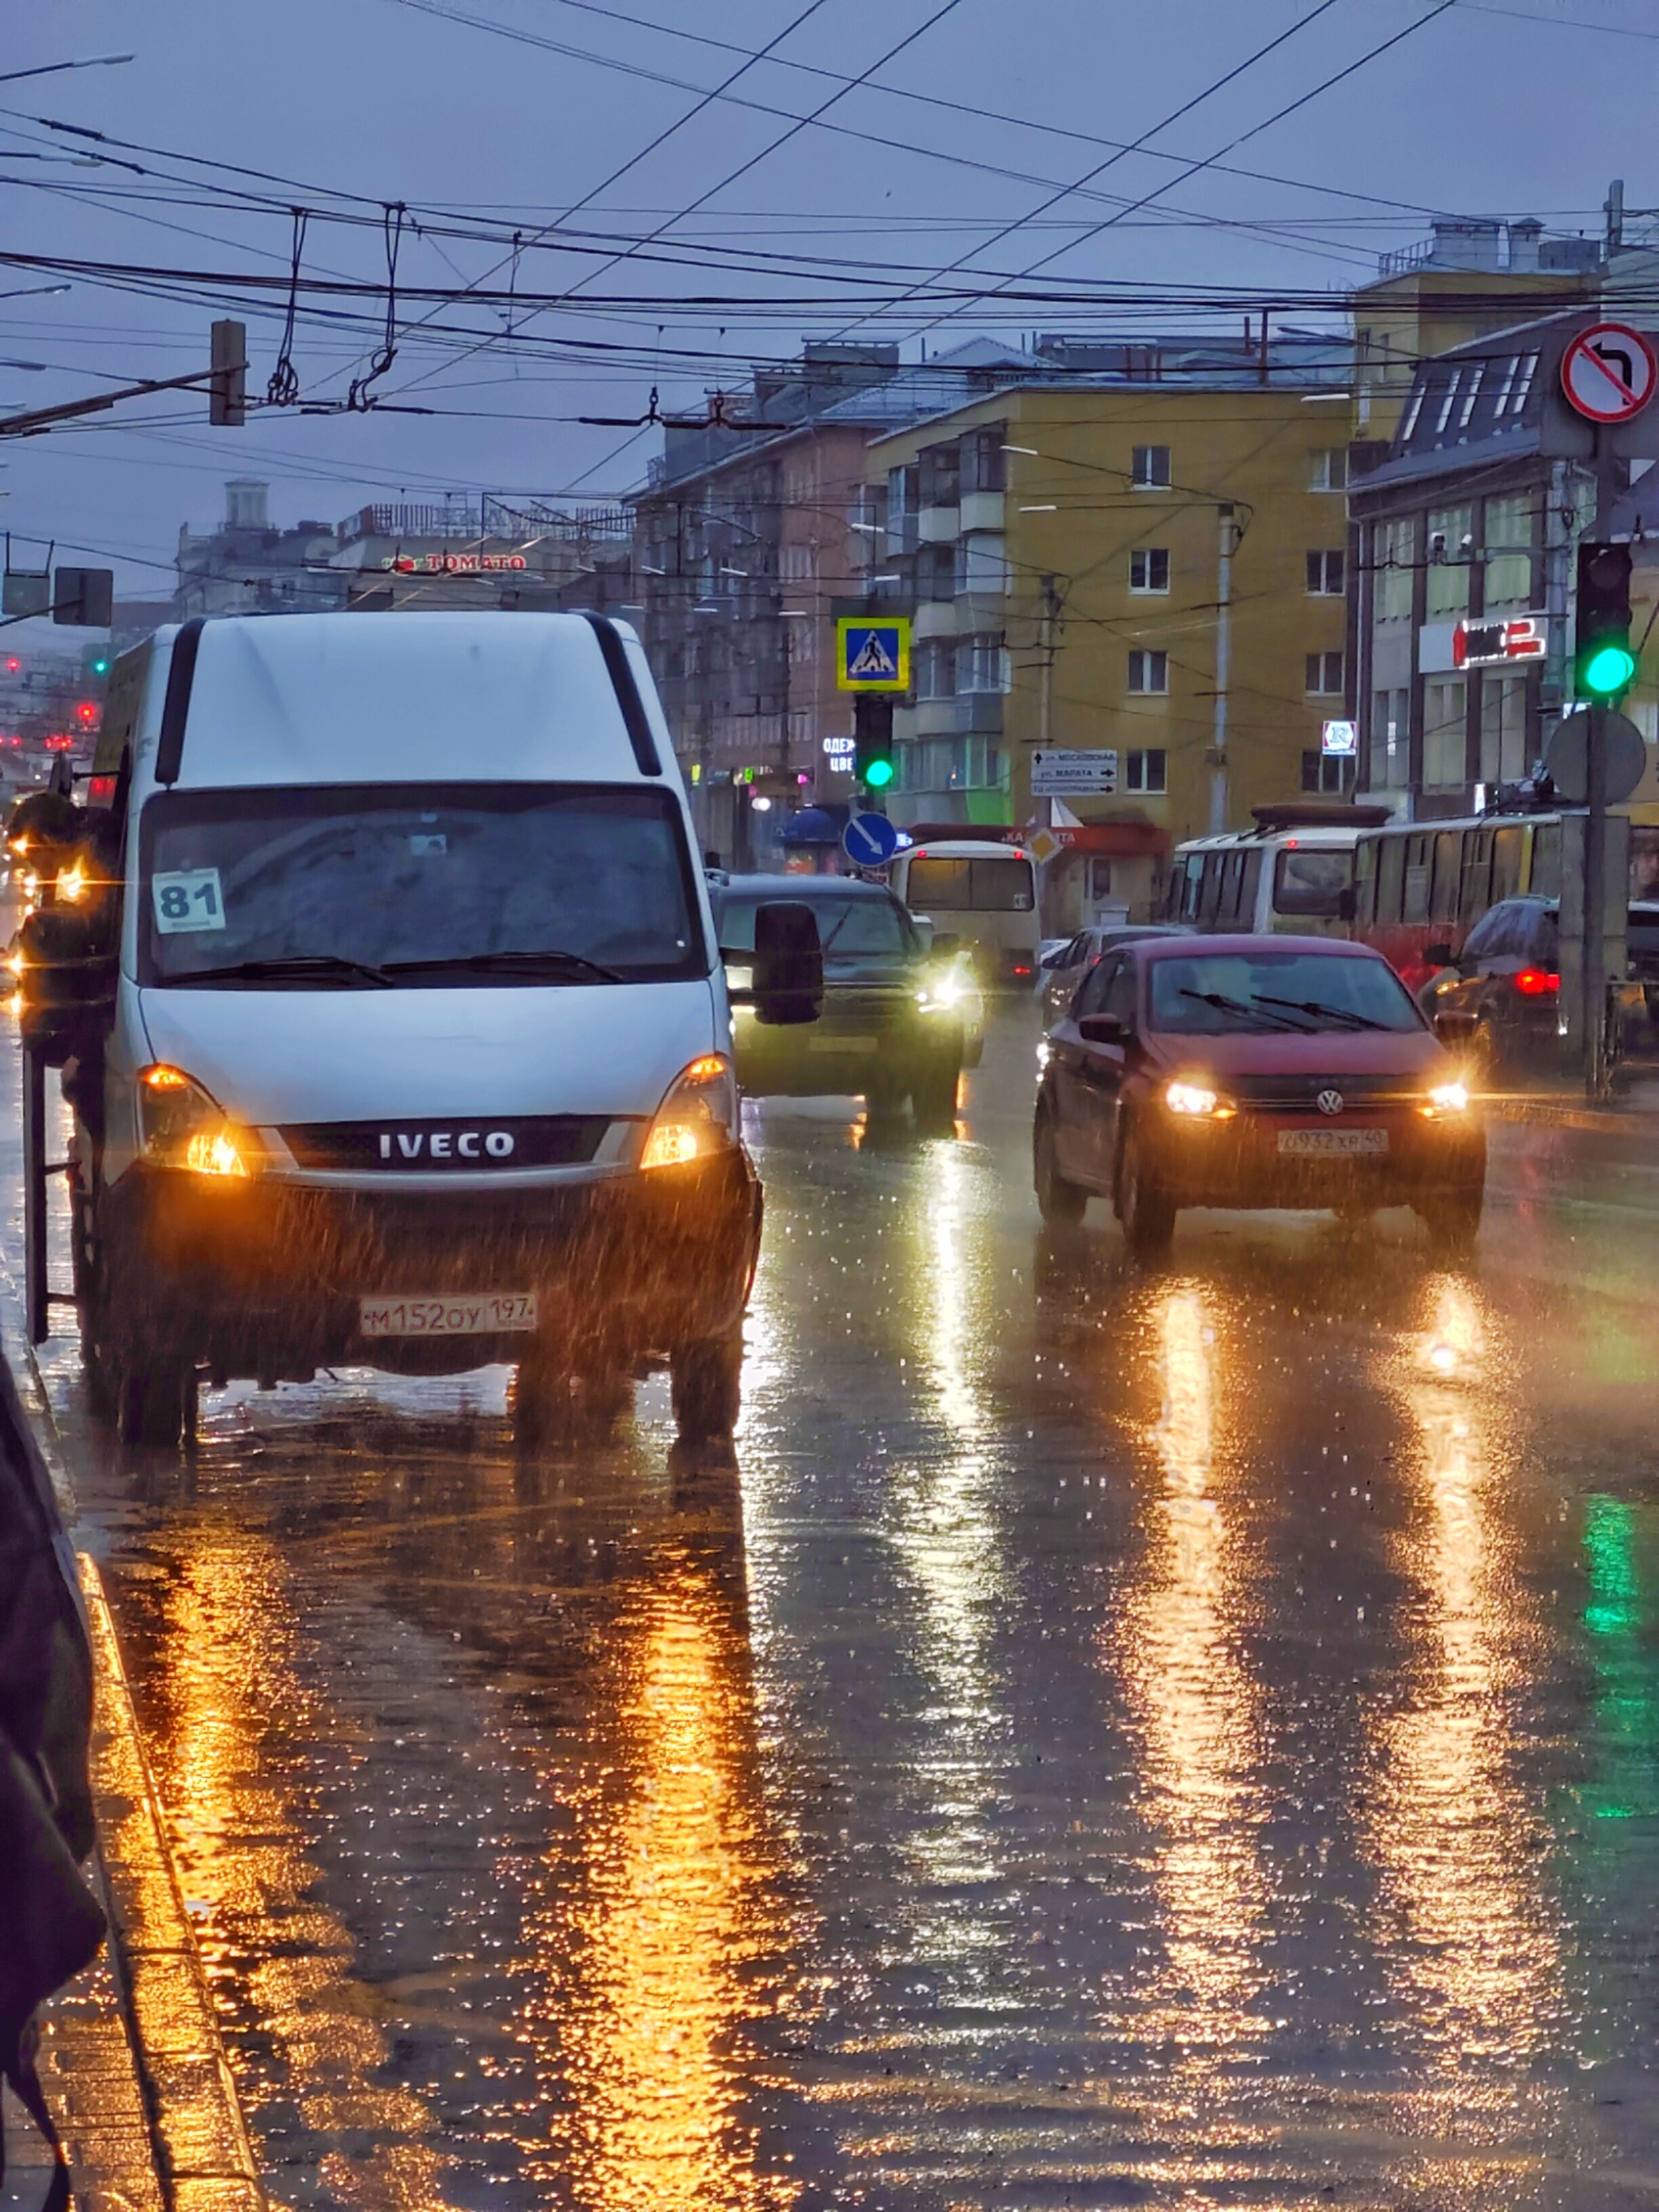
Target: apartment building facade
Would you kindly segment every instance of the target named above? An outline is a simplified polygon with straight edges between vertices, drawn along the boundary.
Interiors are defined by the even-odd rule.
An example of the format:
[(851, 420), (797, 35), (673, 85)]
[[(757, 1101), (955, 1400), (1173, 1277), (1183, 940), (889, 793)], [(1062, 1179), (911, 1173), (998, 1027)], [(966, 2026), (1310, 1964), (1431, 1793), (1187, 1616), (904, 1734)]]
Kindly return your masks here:
[(1115, 753), (1116, 789), (1067, 796), (1059, 818), (1077, 868), (1057, 925), (1109, 897), (1145, 907), (1161, 853), (1210, 827), (1247, 825), (1254, 804), (1351, 788), (1352, 765), (1323, 751), (1323, 724), (1348, 718), (1346, 483), (1353, 409), (1350, 348), (1342, 337), (1258, 340), (1035, 341), (1040, 373), (968, 405), (875, 440), (869, 450), (871, 494), (886, 503), (870, 598), (913, 614), (915, 692), (894, 717), (898, 773), (890, 809), (902, 822), (1035, 824), (1055, 811), (1031, 791), (1031, 756), (1040, 748)]
[(646, 489), (633, 497), (633, 574), (629, 614), (641, 627), (688, 782), (702, 843), (739, 868), (772, 861), (788, 812), (804, 806), (844, 804), (852, 798), (852, 703), (835, 683), (834, 625), (838, 612), (860, 605), (874, 574), (868, 550), (879, 540), (878, 505), (867, 484), (870, 438), (1011, 378), (1029, 357), (990, 341), (972, 341), (932, 362), (901, 365), (896, 347), (808, 343), (799, 362), (776, 371), (756, 370), (750, 392), (722, 398), (718, 424), (668, 430)]

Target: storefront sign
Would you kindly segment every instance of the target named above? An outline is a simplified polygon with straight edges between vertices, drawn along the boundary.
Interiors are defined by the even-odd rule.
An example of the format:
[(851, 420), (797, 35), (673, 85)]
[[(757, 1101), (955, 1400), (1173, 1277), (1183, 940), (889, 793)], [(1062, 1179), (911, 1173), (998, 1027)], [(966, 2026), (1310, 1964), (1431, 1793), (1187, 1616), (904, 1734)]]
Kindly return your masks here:
[(525, 555), (469, 551), (381, 556), (380, 566), (384, 570), (409, 574), (466, 574), (524, 571), (529, 567)]

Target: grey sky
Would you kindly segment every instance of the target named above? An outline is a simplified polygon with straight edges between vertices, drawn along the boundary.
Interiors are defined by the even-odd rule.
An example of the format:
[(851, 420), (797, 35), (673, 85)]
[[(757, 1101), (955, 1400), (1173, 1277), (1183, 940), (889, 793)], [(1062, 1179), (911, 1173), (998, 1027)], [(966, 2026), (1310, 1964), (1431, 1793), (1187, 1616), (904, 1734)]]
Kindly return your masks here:
[[(1340, 289), (1371, 273), (1376, 252), (1422, 234), (1429, 211), (1540, 215), (1552, 228), (1595, 229), (1608, 178), (1623, 173), (1633, 204), (1659, 195), (1641, 157), (1659, 64), (1659, 7), (1622, 0), (1466, 0), (1227, 157), (1234, 166), (1385, 203), (1205, 171), (1183, 182), (1172, 161), (1137, 152), (975, 258), (975, 248), (1109, 155), (1096, 140), (1132, 142), (1281, 32), (1293, 36), (1151, 142), (1163, 154), (1206, 157), (1429, 13), (1434, 0), (960, 0), (868, 88), (850, 91), (807, 126), (678, 224), (667, 221), (788, 130), (854, 76), (930, 18), (945, 0), (825, 0), (727, 100), (708, 106), (574, 218), (597, 238), (665, 233), (650, 253), (718, 246), (788, 254), (787, 275), (526, 252), (519, 285), (600, 301), (539, 315), (520, 346), (479, 341), (470, 354), (408, 334), (380, 392), (447, 410), (440, 416), (262, 413), (240, 433), (210, 430), (195, 397), (130, 405), (128, 430), (101, 422), (6, 448), (0, 524), (116, 558), (123, 590), (165, 589), (178, 526), (216, 520), (228, 475), (267, 476), (276, 519), (338, 518), (368, 500), (483, 488), (614, 493), (638, 478), (653, 440), (592, 428), (557, 418), (641, 413), (653, 380), (681, 408), (746, 362), (848, 327), (938, 347), (971, 330), (1125, 325), (1126, 314), (1012, 303), (945, 319), (920, 298), (898, 319), (859, 319), (852, 278), (877, 274), (891, 298), (953, 263), (1018, 273), (1159, 186), (1168, 196), (1048, 263), (1038, 283)], [(0, 86), (9, 250), (185, 270), (283, 272), (289, 258), (289, 204), (325, 188), (524, 227), (553, 222), (696, 104), (690, 86), (714, 86), (804, 11), (810, 0), (606, 0), (698, 38), (647, 33), (568, 0), (290, 0), (278, 10), (234, 0), (81, 0), (75, 9), (23, 10), (13, 3), (4, 68), (131, 49), (135, 63)], [(204, 363), (210, 307), (78, 283), (67, 296), (0, 301), (0, 358), (48, 363), (44, 373), (0, 367), (0, 405), (38, 405), (133, 377), (179, 374)], [(252, 186), (282, 204), (264, 211), (128, 170), (15, 157), (74, 145), (26, 118), (45, 117), (298, 181)], [(406, 237), (399, 266), (407, 283), (507, 285), (501, 251), (472, 239)], [(294, 357), (305, 398), (340, 397), (372, 341), (302, 320)], [(313, 222), (307, 267), (363, 281), (384, 271), (378, 232)], [(274, 293), (250, 328), (250, 392), (261, 392), (275, 360), (283, 301)], [(650, 306), (700, 293), (763, 302), (769, 291), (813, 302), (801, 307)], [(504, 310), (419, 305), (408, 310), (499, 334)], [(1046, 131), (988, 120), (895, 93), (1024, 117)], [(611, 68), (477, 27), (482, 21), (608, 59)], [(554, 358), (556, 340), (617, 349)], [(51, 280), (0, 270), (0, 290)], [(177, 161), (123, 157), (187, 179)]]

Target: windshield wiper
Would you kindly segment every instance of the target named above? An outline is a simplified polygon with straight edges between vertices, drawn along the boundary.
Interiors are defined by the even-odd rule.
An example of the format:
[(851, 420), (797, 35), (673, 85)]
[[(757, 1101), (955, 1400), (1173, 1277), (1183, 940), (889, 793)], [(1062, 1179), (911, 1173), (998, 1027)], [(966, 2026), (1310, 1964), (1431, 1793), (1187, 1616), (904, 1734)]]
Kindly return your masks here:
[(1307, 1035), (1312, 1033), (1303, 1024), (1287, 1020), (1284, 1016), (1269, 1013), (1263, 1016), (1261, 1010), (1268, 1002), (1253, 998), (1247, 1002), (1223, 994), (1195, 991), (1187, 987), (1179, 987), (1181, 995), (1188, 996), (1222, 1011), (1266, 1022), (1290, 1033)]
[(1265, 998), (1260, 1003), (1291, 1008), (1314, 1017), (1374, 1030), (1385, 1030), (1389, 1025), (1352, 1009), (1332, 1006), (1316, 1000), (1296, 1001), (1275, 998)]
[(383, 971), (389, 977), (416, 972), (474, 971), (483, 973), (552, 969), (567, 975), (575, 973), (604, 982), (621, 982), (625, 980), (619, 972), (582, 956), (556, 948), (514, 950), (387, 962)]
[(367, 963), (329, 953), (303, 953), (241, 962), (190, 970), (161, 978), (163, 986), (204, 981), (280, 980), (291, 977), (345, 981), (358, 977), (380, 988), (395, 988), (386, 970)]

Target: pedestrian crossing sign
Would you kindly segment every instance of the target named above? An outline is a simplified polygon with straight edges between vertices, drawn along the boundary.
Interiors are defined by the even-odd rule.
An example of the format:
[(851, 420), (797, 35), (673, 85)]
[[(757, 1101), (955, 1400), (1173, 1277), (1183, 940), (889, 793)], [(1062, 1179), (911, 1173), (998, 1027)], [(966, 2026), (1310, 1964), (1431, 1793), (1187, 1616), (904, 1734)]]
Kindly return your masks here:
[(903, 617), (874, 620), (863, 617), (839, 617), (836, 623), (836, 683), (839, 689), (855, 692), (896, 693), (908, 691), (910, 682), (910, 622)]

